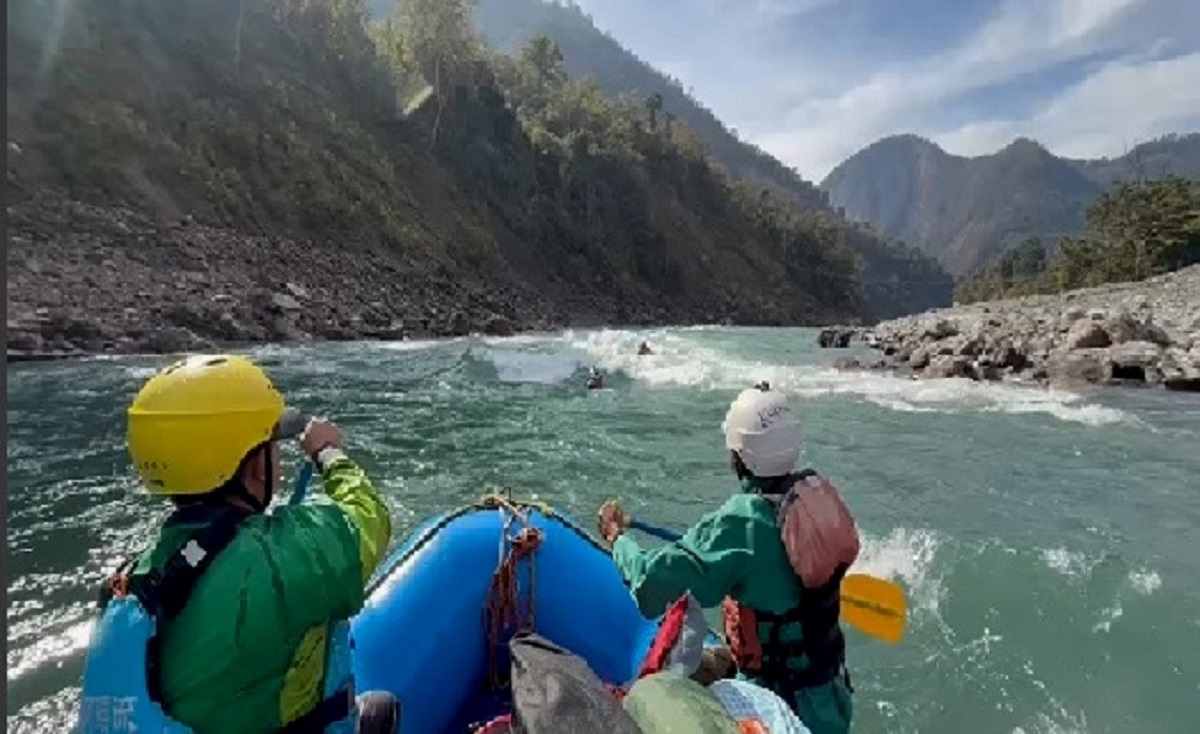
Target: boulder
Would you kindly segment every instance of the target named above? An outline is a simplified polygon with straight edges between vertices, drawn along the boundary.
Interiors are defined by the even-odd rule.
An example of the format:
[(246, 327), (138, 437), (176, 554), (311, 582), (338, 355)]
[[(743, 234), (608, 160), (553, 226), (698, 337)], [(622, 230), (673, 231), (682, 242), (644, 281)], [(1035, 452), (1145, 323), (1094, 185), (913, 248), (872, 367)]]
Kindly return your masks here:
[(1082, 383), (1106, 383), (1111, 375), (1111, 364), (1107, 350), (1100, 348), (1082, 348), (1068, 351), (1057, 351), (1050, 354), (1045, 366), (1046, 373), (1050, 381), (1055, 384), (1071, 385)]
[(1112, 379), (1158, 384), (1162, 379), (1161, 363), (1163, 351), (1157, 344), (1143, 341), (1127, 341), (1108, 348), (1108, 356), (1111, 363), (1110, 369)]
[(955, 336), (959, 333), (957, 325), (953, 322), (947, 319), (938, 319), (926, 327), (922, 334), (922, 339), (931, 339), (935, 341)]
[(960, 355), (938, 355), (931, 358), (929, 363), (922, 373), (925, 377), (939, 378), (960, 377), (974, 377), (974, 371), (971, 358)]
[(1068, 348), (1080, 350), (1106, 348), (1113, 343), (1111, 337), (1102, 325), (1094, 320), (1080, 320), (1073, 323), (1068, 332), (1066, 342)]
[(514, 332), (511, 324), (507, 318), (499, 314), (493, 314), (484, 322), (483, 331), (486, 334), (496, 336), (511, 336)]
[(829, 327), (821, 330), (818, 336), (818, 343), (821, 348), (847, 348), (854, 333), (852, 329), (841, 327)]

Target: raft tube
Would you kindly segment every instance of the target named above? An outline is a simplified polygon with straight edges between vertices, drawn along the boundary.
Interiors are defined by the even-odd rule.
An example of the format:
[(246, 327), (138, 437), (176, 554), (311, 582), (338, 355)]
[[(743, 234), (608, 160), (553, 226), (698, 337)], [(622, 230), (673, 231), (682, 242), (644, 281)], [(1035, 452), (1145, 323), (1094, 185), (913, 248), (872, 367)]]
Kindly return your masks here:
[[(491, 691), (485, 609), (489, 586), (500, 561), (506, 522), (509, 537), (527, 525), (541, 530), (540, 546), (533, 552), (534, 576), (533, 595), (534, 631), (584, 659), (603, 681), (623, 686), (634, 679), (657, 631), (657, 621), (642, 616), (606, 550), (574, 522), (543, 505), (517, 503), (505, 508), (485, 501), (426, 520), (383, 562), (370, 583), (364, 608), (351, 622), (357, 691), (386, 690), (397, 696), (402, 706), (401, 734), (464, 734), (469, 723), (486, 720), (510, 708), (507, 690)], [(516, 564), (519, 608), (524, 612), (529, 596), (530, 562), (523, 559)], [(506, 638), (495, 648), (499, 670), (508, 671)], [(513, 520), (513, 505), (522, 513), (525, 521)], [(719, 644), (711, 632), (707, 645)]]

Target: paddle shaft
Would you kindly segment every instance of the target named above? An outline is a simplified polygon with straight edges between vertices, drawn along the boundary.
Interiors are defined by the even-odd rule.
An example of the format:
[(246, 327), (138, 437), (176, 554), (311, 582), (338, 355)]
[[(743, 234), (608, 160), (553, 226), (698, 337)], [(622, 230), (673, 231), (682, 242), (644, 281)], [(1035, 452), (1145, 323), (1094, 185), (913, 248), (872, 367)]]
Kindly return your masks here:
[(682, 537), (681, 535), (670, 530), (637, 520), (630, 519), (630, 527), (667, 541), (672, 542)]
[(301, 469), (288, 501), (288, 505), (297, 505), (302, 501), (313, 476), (315, 469), (313, 463), (309, 461), (305, 461)]

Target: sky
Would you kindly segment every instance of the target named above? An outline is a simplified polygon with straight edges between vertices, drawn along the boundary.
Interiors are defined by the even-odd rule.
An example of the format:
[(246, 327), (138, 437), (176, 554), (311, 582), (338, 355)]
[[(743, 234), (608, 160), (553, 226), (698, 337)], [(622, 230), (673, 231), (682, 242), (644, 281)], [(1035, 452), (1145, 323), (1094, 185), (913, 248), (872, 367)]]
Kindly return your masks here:
[(755, 143), (798, 171), (806, 179), (818, 182), (842, 160), (883, 136), (905, 133), (922, 135), (958, 155), (992, 154), (1019, 135), (1036, 139), (1057, 155), (1075, 158), (1116, 157), (1137, 143), (1168, 133), (1200, 130), (1200, 0), (575, 0), (600, 27), (653, 66), (674, 77), (743, 139)]

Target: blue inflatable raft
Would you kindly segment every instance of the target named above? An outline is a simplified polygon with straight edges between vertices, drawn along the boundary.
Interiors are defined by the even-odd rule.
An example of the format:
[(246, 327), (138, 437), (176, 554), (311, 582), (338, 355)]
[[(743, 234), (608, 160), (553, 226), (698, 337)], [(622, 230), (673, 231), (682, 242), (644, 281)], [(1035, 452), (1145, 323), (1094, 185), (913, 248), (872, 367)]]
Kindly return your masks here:
[[(402, 705), (401, 734), (464, 734), (469, 723), (486, 720), (508, 709), (507, 689), (492, 690), (493, 671), (508, 671), (507, 643), (516, 626), (532, 620), (534, 631), (583, 658), (603, 681), (622, 685), (632, 681), (657, 632), (657, 621), (642, 616), (605, 549), (575, 523), (546, 506), (488, 497), (484, 501), (426, 520), (381, 565), (370, 584), (365, 607), (352, 623), (356, 685), (358, 691), (385, 690), (396, 694)], [(499, 635), (495, 634), (503, 613), (515, 612), (515, 616)], [(496, 573), (507, 566), (513, 574)]]

